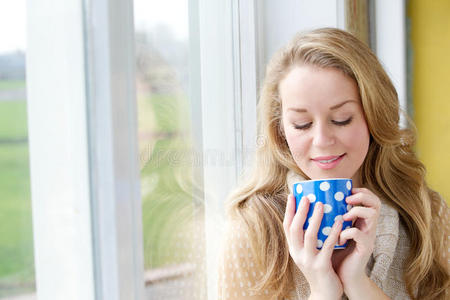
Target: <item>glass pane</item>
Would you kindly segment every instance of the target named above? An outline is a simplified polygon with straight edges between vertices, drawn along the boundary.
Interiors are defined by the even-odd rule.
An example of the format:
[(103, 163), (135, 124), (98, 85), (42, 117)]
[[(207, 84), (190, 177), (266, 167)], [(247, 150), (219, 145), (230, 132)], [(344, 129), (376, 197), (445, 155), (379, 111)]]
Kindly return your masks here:
[(0, 7), (0, 144), (0, 299), (35, 299), (35, 283), (30, 186), (29, 172), (26, 97), (25, 62), (25, 23), (26, 17), (25, 0), (20, 0), (9, 2), (1, 2)]
[(201, 155), (196, 155), (192, 126), (193, 119), (191, 115), (195, 108), (189, 93), (194, 87), (189, 74), (193, 53), (189, 53), (190, 45), (188, 13), (188, 0), (159, 1), (155, 0), (134, 0), (136, 53), (136, 72), (141, 172), (141, 184), (142, 188), (145, 273), (147, 299), (205, 299), (204, 260), (203, 198), (201, 194), (202, 188), (194, 179), (194, 173)]

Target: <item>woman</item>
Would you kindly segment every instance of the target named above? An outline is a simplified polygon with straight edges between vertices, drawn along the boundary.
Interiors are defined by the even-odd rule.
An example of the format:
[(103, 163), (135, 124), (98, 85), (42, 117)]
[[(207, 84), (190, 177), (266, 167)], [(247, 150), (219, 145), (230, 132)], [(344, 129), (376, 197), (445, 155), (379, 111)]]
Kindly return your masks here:
[[(277, 52), (268, 65), (261, 97), (258, 106), (260, 135), (267, 141), (257, 149), (255, 164), (249, 176), (229, 197), (227, 211), (229, 223), (219, 276), (219, 295), (221, 299), (338, 299), (345, 297), (352, 299), (444, 299), (449, 285), (448, 245), (449, 211), (445, 201), (425, 184), (425, 167), (417, 159), (413, 151), (415, 136), (413, 129), (399, 129), (399, 106), (396, 91), (377, 59), (368, 47), (350, 34), (338, 29), (325, 28), (298, 35), (288, 45)], [(292, 190), (293, 183), (301, 180), (337, 177), (353, 178), (354, 187), (346, 202), (354, 206), (343, 219), (354, 221), (354, 228), (342, 230), (342, 223), (337, 221), (320, 251), (316, 249), (318, 227), (323, 216), (323, 206), (317, 204), (308, 230), (302, 231), (309, 205), (307, 199), (302, 199), (296, 214)], [(349, 240), (346, 250), (333, 250), (334, 244), (342, 244)]]

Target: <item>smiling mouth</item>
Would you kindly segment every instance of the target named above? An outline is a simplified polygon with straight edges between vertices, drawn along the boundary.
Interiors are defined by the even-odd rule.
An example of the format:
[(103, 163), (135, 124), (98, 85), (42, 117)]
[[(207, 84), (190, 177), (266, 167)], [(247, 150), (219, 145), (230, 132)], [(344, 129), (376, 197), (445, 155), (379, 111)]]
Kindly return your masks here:
[(339, 156), (333, 156), (323, 157), (319, 157), (312, 159), (314, 161), (325, 164), (334, 162), (335, 161), (339, 159), (345, 155), (345, 153)]
[(311, 160), (317, 165), (315, 166), (319, 167), (320, 169), (327, 170), (331, 170), (337, 167), (343, 159), (345, 155), (345, 153), (339, 156), (327, 156), (317, 157)]

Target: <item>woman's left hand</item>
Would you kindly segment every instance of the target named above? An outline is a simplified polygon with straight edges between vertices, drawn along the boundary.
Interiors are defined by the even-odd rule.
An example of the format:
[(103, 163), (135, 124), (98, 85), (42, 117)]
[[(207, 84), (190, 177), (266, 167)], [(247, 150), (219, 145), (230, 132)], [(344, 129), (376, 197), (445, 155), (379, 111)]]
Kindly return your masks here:
[(345, 221), (351, 220), (355, 221), (352, 228), (346, 229), (341, 232), (340, 237), (339, 244), (343, 244), (348, 240), (350, 240), (345, 250), (335, 250), (332, 257), (333, 266), (341, 281), (345, 290), (352, 289), (360, 284), (367, 279), (366, 266), (374, 249), (377, 223), (380, 212), (381, 203), (378, 197), (368, 189), (364, 188), (352, 188), (352, 195), (346, 198), (347, 203), (354, 206), (343, 217)]

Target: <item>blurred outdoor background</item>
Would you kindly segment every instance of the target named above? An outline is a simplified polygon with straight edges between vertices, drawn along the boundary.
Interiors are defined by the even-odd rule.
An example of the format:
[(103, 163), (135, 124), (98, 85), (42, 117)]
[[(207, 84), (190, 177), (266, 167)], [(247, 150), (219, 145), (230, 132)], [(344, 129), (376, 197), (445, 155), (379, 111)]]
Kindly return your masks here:
[[(144, 252), (147, 288), (149, 295), (160, 295), (160, 299), (201, 299), (205, 298), (203, 201), (201, 187), (195, 180), (195, 167), (201, 155), (194, 150), (191, 122), (192, 114), (189, 96), (190, 81), (188, 0), (153, 1), (135, 0), (136, 85), (138, 112), (139, 159), (141, 171)], [(16, 299), (20, 295), (29, 295), (31, 300), (35, 287), (28, 142), (27, 127), (25, 17), (25, 0), (0, 2), (0, 285), (0, 299)], [(408, 46), (408, 96), (409, 110), (418, 128), (417, 154), (428, 169), (427, 179), (432, 188), (437, 189), (450, 204), (450, 189), (447, 172), (450, 168), (450, 98), (450, 86), (448, 82), (450, 72), (450, 1), (442, 0), (429, 1), (411, 0), (407, 2)]]

